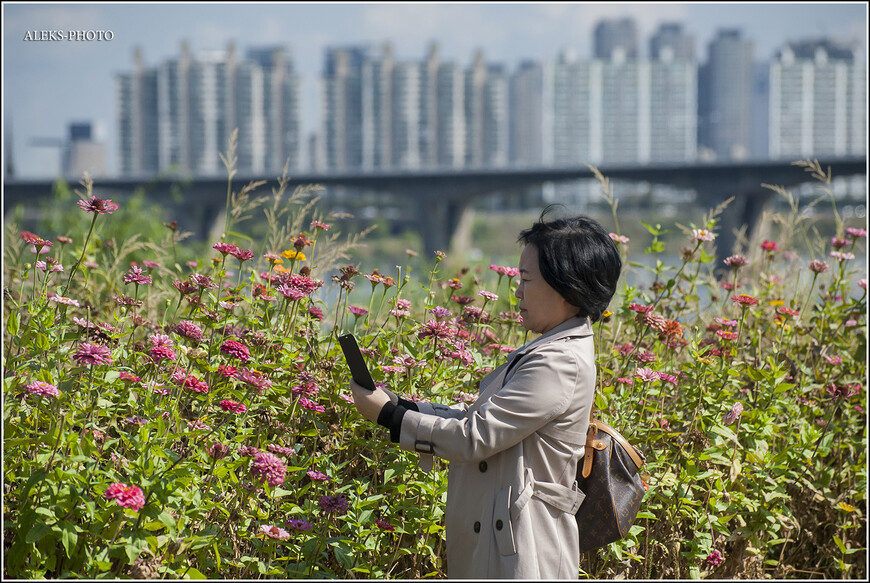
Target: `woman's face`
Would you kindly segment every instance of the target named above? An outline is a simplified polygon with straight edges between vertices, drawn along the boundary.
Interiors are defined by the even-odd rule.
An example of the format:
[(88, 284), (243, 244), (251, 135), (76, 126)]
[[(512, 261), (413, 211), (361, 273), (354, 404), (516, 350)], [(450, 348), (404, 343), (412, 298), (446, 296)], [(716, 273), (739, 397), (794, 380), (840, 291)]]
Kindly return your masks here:
[(515, 294), (519, 301), (519, 308), (523, 321), (523, 326), (530, 331), (543, 334), (571, 317), (576, 315), (578, 308), (570, 304), (544, 280), (540, 272), (537, 247), (533, 245), (527, 245), (522, 252), (519, 263), (520, 277), (519, 285)]

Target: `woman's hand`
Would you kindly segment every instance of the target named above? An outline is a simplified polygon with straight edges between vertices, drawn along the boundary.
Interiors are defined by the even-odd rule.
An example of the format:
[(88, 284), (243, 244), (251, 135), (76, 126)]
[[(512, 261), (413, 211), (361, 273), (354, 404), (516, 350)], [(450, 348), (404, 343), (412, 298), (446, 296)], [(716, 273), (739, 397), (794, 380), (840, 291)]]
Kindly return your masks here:
[(355, 405), (360, 414), (368, 420), (372, 422), (377, 422), (378, 417), (384, 405), (392, 400), (389, 395), (378, 387), (373, 391), (362, 387), (350, 379), (350, 386), (353, 396)]

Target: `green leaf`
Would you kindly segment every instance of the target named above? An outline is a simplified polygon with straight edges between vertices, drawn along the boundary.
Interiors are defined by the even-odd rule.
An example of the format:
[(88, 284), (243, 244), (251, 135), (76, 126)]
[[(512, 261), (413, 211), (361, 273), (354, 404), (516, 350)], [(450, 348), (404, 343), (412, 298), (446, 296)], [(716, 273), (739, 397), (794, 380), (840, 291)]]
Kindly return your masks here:
[(75, 525), (67, 520), (63, 520), (60, 524), (61, 531), (61, 540), (66, 552), (67, 557), (71, 558), (77, 544), (78, 538), (77, 529)]
[(844, 544), (840, 538), (835, 535), (832, 537), (835, 543), (840, 550), (844, 555), (847, 551), (847, 550)]
[(207, 579), (207, 577), (195, 567), (188, 568), (183, 568), (176, 571), (178, 575), (183, 575), (185, 579), (195, 579), (199, 580), (203, 579)]
[(52, 528), (48, 525), (41, 522), (36, 524), (33, 528), (29, 530), (24, 540), (29, 543), (35, 543), (39, 541), (50, 532), (51, 532)]

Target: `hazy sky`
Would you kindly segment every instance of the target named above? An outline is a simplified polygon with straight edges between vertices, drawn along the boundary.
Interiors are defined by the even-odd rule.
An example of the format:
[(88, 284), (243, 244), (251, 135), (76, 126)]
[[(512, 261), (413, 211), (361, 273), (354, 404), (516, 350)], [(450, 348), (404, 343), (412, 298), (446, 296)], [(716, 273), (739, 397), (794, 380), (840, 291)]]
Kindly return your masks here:
[[(32, 146), (33, 138), (65, 138), (70, 121), (92, 121), (104, 129), (110, 173), (117, 170), (114, 75), (132, 70), (133, 49), (141, 46), (147, 67), (179, 56), (181, 41), (187, 40), (193, 52), (225, 48), (232, 39), (242, 55), (249, 47), (280, 44), (287, 46), (302, 77), (303, 130), (308, 133), (316, 130), (319, 122), (318, 87), (325, 46), (392, 41), (396, 60), (422, 60), (430, 41), (438, 41), (442, 58), (467, 67), (475, 50), (482, 49), (487, 60), (506, 64), (510, 72), (524, 58), (551, 59), (567, 48), (584, 58), (592, 55), (592, 29), (601, 18), (634, 17), (638, 26), (642, 57), (646, 53), (649, 37), (662, 22), (681, 22), (695, 40), (698, 61), (706, 61), (707, 46), (719, 28), (738, 27), (755, 43), (756, 60), (765, 61), (788, 41), (827, 37), (858, 44), (866, 67), (867, 2), (767, 3), (589, 3), (585, 2), (377, 3), (198, 2), (194, 3), (70, 3), (4, 2), (2, 6), (3, 28), (3, 94), (4, 158), (11, 132), (16, 173), (20, 177), (53, 177), (59, 170), (60, 149)], [(71, 31), (111, 31), (111, 41), (25, 40), (39, 31)]]

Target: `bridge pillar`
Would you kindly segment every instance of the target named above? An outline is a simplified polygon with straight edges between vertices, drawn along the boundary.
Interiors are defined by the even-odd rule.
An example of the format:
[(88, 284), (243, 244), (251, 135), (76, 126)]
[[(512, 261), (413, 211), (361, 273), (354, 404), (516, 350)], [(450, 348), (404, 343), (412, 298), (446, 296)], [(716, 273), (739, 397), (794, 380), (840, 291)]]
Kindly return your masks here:
[(427, 197), (417, 207), (417, 218), (418, 228), (423, 237), (424, 252), (428, 254), (437, 251), (460, 253), (467, 250), (473, 213), (468, 200), (456, 200), (447, 198)]

